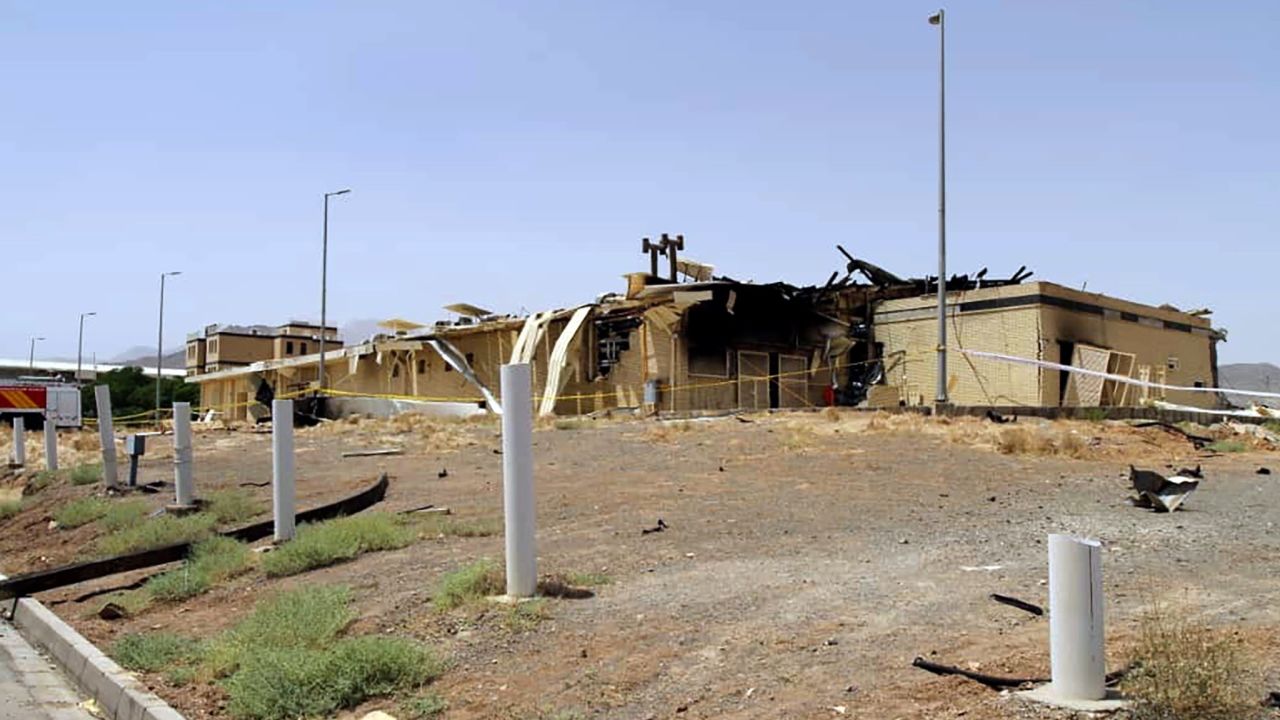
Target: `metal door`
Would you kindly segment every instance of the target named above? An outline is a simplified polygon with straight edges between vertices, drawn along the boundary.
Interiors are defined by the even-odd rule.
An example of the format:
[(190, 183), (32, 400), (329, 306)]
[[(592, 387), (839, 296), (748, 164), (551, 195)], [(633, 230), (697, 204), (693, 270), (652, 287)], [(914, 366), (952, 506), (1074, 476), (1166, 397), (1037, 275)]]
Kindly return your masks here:
[(738, 391), (738, 406), (743, 409), (752, 410), (769, 409), (769, 357), (767, 353), (744, 351), (737, 352)]

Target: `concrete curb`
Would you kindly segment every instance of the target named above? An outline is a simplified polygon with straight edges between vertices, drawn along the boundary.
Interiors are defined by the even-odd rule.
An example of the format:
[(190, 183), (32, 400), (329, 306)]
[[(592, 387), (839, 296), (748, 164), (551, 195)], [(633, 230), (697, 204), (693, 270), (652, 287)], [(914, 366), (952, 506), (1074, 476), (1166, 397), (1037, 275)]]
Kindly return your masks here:
[(86, 694), (97, 702), (107, 720), (184, 720), (183, 716), (146, 688), (133, 676), (122, 668), (42, 604), (32, 598), (22, 598), (15, 604), (12, 620), (13, 625), (28, 642), (45, 650)]

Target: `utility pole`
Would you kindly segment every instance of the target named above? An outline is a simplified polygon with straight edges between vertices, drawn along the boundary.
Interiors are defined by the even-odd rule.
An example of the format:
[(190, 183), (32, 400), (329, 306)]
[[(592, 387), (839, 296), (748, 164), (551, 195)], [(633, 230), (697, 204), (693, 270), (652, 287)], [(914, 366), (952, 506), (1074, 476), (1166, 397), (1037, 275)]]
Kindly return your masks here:
[(319, 353), (318, 384), (317, 388), (318, 394), (322, 394), (325, 387), (325, 349), (327, 317), (327, 247), (328, 225), (328, 210), (330, 197), (346, 194), (351, 192), (349, 188), (333, 192), (325, 192), (324, 197), (324, 205), (322, 251), (322, 286)]
[(946, 209), (945, 94), (945, 16), (942, 8), (937, 13), (929, 17), (929, 23), (939, 27), (939, 176), (938, 199), (938, 278), (937, 301), (938, 323), (937, 366), (937, 381), (936, 404), (941, 406), (948, 404), (947, 371), (946, 290)]
[(32, 337), (30, 343), (29, 366), (29, 372), (34, 375), (34, 353), (36, 342), (45, 340), (47, 338), (41, 337)]
[(156, 373), (155, 412), (156, 423), (160, 423), (161, 417), (162, 362), (163, 358), (163, 327), (165, 283), (166, 277), (180, 275), (182, 271), (173, 271), (160, 274), (160, 296), (157, 350)]
[(82, 372), (81, 371), (82, 365), (83, 337), (84, 321), (85, 317), (95, 316), (96, 312), (80, 313), (79, 324), (77, 360), (77, 365), (76, 376), (77, 388), (80, 385)]

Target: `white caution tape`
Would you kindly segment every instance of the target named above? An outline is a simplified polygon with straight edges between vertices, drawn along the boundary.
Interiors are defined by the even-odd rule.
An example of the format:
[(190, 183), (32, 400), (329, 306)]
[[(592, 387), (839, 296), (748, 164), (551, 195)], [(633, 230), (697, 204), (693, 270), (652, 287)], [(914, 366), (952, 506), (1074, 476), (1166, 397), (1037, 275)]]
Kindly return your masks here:
[(1135, 378), (1041, 360), (985, 351), (962, 349), (956, 349), (962, 354), (1042, 367), (1091, 376), (1142, 387), (1169, 391), (1219, 393), (1262, 398), (1280, 399), (1280, 393), (1270, 392), (1239, 390), (1224, 388), (1179, 386), (1140, 380)]

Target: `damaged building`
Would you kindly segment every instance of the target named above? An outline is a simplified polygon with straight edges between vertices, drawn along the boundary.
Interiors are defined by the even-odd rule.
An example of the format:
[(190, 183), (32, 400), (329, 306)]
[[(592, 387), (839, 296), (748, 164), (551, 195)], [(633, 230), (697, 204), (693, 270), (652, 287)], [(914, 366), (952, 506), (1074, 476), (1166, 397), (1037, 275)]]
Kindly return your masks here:
[[(524, 317), (498, 315), (469, 303), (448, 306), (455, 319), (426, 326), (395, 319), (373, 338), (324, 353), (330, 411), (381, 414), (409, 411), (459, 414), (500, 410), (498, 368), (509, 361), (531, 363), (538, 414), (577, 415), (612, 409), (683, 412), (843, 406), (895, 407), (931, 404), (936, 370), (936, 277), (903, 278), (841, 250), (845, 265), (820, 286), (740, 282), (684, 257), (684, 238), (666, 236), (642, 242), (649, 269), (626, 275), (626, 290), (577, 307), (544, 311)], [(990, 277), (986, 270), (947, 279), (948, 386), (952, 404), (970, 406), (1133, 406), (1159, 399), (1200, 408), (1215, 405), (1216, 394), (1149, 388), (1108, 379), (1107, 374), (1179, 387), (1216, 387), (1216, 342), (1224, 338), (1200, 312), (1192, 314), (1029, 280), (1031, 273), (1022, 267), (1007, 277)], [(201, 386), (202, 405), (233, 419), (248, 419), (264, 412), (263, 400), (283, 394), (296, 396), (316, 389), (319, 354), (279, 354), (234, 368), (219, 365), (186, 379)]]

